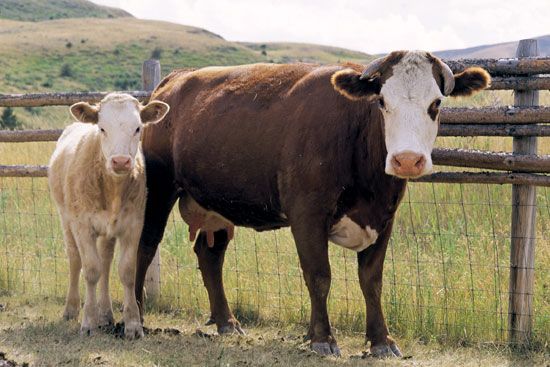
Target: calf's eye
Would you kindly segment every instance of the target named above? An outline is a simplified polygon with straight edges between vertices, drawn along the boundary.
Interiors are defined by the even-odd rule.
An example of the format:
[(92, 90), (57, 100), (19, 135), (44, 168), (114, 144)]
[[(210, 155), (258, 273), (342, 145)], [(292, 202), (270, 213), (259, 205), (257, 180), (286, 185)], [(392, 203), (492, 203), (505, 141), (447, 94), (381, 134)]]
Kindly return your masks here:
[(135, 134), (136, 134), (140, 132), (140, 127), (138, 127), (137, 129), (136, 127)]
[(383, 98), (382, 97), (378, 99), (378, 103), (380, 108), (385, 108), (385, 102)]
[(102, 128), (100, 128), (101, 133), (105, 134), (105, 130)]

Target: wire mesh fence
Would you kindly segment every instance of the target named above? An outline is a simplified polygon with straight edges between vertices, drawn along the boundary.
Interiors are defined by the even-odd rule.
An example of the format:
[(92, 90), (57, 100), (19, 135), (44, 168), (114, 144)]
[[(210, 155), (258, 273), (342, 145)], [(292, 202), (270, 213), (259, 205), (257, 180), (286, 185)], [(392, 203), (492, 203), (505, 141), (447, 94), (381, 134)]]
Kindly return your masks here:
[[(385, 263), (383, 297), (384, 308), (390, 330), (400, 336), (445, 342), (505, 342), (507, 335), (510, 257), (511, 186), (415, 183), (409, 185), (398, 214)], [(0, 292), (63, 299), (68, 281), (67, 267), (58, 215), (50, 198), (46, 178), (0, 178)], [(288, 230), (259, 233), (239, 227), (226, 255), (224, 279), (229, 300), (238, 318), (245, 323), (256, 322), (306, 323), (309, 317), (309, 298), (302, 276), (293, 240)], [(208, 301), (185, 223), (173, 212), (161, 244), (161, 293), (154, 307), (183, 310), (208, 319)], [(365, 323), (365, 306), (357, 278), (356, 254), (330, 244), (333, 280), (329, 300), (329, 308), (334, 328), (363, 332)], [(534, 343), (547, 346), (550, 337), (550, 188), (537, 188), (536, 256), (533, 319)], [(114, 271), (112, 286), (115, 300), (122, 300), (122, 291)]]

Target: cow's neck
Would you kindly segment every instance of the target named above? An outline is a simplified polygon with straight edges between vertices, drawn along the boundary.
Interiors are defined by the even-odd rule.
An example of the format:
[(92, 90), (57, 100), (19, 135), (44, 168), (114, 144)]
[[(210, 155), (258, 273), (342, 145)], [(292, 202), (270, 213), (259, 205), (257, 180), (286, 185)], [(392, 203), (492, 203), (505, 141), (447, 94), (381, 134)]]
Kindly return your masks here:
[[(383, 118), (379, 116), (370, 116), (369, 123), (359, 132), (354, 161), (357, 187), (354, 208), (358, 221), (362, 216), (361, 221), (372, 221), (375, 217), (378, 222), (377, 227), (385, 227), (388, 220), (392, 218), (403, 195), (407, 180), (385, 174), (385, 162), (387, 153), (384, 140), (383, 127), (377, 118)], [(378, 113), (377, 110), (371, 113)]]

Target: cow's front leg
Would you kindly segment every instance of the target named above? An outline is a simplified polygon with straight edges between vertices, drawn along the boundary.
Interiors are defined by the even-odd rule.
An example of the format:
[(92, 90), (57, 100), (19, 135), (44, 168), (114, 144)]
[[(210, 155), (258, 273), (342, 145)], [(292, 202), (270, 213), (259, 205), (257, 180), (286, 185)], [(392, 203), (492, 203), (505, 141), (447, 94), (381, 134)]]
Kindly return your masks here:
[(109, 292), (109, 277), (116, 239), (109, 239), (103, 236), (98, 238), (98, 247), (101, 263), (101, 274), (99, 282), (99, 296), (98, 300), (99, 312), (99, 326), (111, 325), (114, 324), (114, 319), (113, 315), (111, 298)]
[(239, 323), (233, 315), (228, 305), (223, 283), (223, 267), (225, 252), (229, 242), (229, 238), (226, 230), (221, 230), (214, 233), (214, 244), (211, 248), (208, 245), (206, 233), (202, 232), (199, 235), (195, 243), (194, 250), (198, 258), (199, 266), (204, 284), (207, 290), (210, 304), (211, 315), (207, 325), (215, 323), (220, 334), (226, 334), (235, 333), (244, 334)]
[(371, 342), (370, 352), (373, 356), (385, 358), (386, 357), (402, 357), (401, 353), (396, 343), (390, 336), (385, 321), (381, 303), (382, 286), (383, 266), (386, 250), (392, 229), (393, 221), (388, 224), (386, 228), (379, 236), (376, 243), (359, 253), (358, 254), (358, 269), (360, 285), (366, 302), (366, 340)]
[(311, 315), (308, 336), (310, 338), (312, 350), (322, 355), (331, 355), (340, 356), (340, 351), (336, 341), (332, 334), (327, 309), (327, 299), (330, 288), (331, 280), (331, 271), (328, 256), (328, 238), (324, 224), (320, 221), (319, 223), (292, 225), (291, 229), (295, 240), (304, 277), (309, 292), (311, 303)]
[(86, 297), (83, 312), (83, 316), (81, 324), (81, 335), (92, 335), (96, 330), (98, 326), (98, 309), (96, 295), (96, 290), (100, 275), (100, 260), (97, 249), (96, 244), (97, 237), (91, 228), (86, 224), (78, 225), (79, 224), (71, 225), (71, 230), (75, 237), (80, 256), (86, 283)]
[(118, 268), (119, 276), (124, 289), (123, 315), (124, 327), (124, 334), (127, 339), (133, 339), (143, 337), (143, 328), (141, 323), (140, 314), (135, 294), (135, 287), (137, 254), (139, 243), (139, 238), (141, 233), (133, 228), (130, 229), (120, 237), (120, 256)]

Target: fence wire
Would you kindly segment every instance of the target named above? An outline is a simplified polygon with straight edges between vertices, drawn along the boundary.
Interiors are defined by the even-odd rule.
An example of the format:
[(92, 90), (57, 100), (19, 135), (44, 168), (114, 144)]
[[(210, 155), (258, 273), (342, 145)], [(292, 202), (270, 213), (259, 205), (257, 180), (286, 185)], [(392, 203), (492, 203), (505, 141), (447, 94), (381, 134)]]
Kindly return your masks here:
[[(391, 332), (404, 337), (445, 342), (504, 342), (507, 336), (511, 201), (511, 185), (410, 184), (398, 213), (385, 262), (383, 294), (383, 306)], [(51, 201), (46, 178), (0, 178), (0, 293), (33, 295), (63, 300), (68, 280), (67, 264), (57, 212)], [(306, 323), (309, 317), (309, 298), (302, 276), (294, 244), (289, 229), (260, 233), (238, 227), (226, 255), (224, 281), (231, 305), (241, 322)], [(161, 291), (155, 307), (180, 310), (208, 319), (208, 301), (185, 223), (173, 212), (161, 244)], [(365, 322), (365, 303), (358, 283), (356, 254), (334, 245), (329, 245), (333, 278), (329, 301), (330, 313), (334, 328), (364, 332)], [(533, 315), (534, 342), (547, 346), (550, 338), (550, 188), (537, 188), (536, 258)], [(115, 273), (111, 282), (115, 300), (122, 300), (122, 291)]]

